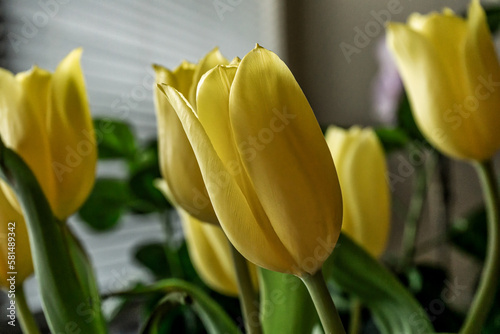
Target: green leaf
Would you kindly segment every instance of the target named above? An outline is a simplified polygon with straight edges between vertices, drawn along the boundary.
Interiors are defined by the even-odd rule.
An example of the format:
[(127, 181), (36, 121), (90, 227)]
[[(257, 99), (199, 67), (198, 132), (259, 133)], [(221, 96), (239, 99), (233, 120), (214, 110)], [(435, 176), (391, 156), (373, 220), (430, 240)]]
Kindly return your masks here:
[(493, 34), (499, 29), (500, 25), (500, 9), (497, 4), (493, 7), (485, 8), (485, 11), (489, 28)]
[(166, 277), (170, 274), (169, 265), (167, 260), (165, 246), (160, 243), (152, 243), (150, 244), (142, 245), (136, 250), (135, 255), (135, 259), (147, 268), (158, 278), (162, 277)]
[(115, 227), (122, 215), (127, 210), (127, 204), (130, 199), (130, 193), (127, 184), (122, 180), (106, 178), (98, 178), (91, 193), (79, 212), (79, 216), (91, 227), (95, 230), (100, 231), (105, 231)]
[(300, 279), (292, 275), (275, 272), (259, 268), (259, 278), (261, 298), (261, 319), (264, 333), (279, 333), (296, 334), (311, 333), (314, 327), (319, 321), (314, 305), (308, 292), (305, 286)]
[(169, 204), (162, 193), (154, 186), (154, 180), (161, 177), (157, 164), (153, 165), (146, 165), (134, 172), (129, 181), (129, 185), (133, 195), (139, 200), (140, 198), (142, 206), (137, 206), (138, 202), (134, 202), (134, 206), (130, 206), (135, 212), (144, 213), (159, 211), (163, 212), (166, 209), (170, 208)]
[(484, 206), (471, 211), (466, 217), (457, 219), (451, 227), (448, 234), (451, 242), (461, 250), (475, 257), (479, 261), (484, 261), (486, 255), (487, 235), (487, 215)]
[(408, 334), (427, 333), (434, 333), (434, 330), (424, 310), (402, 284), (398, 281), (396, 277), (347, 236), (341, 233), (337, 246), (323, 267), (325, 277), (346, 292), (350, 293), (360, 299), (370, 310), (381, 333), (404, 333)]
[(85, 253), (64, 222), (59, 222), (54, 217), (49, 204), (33, 173), (22, 159), (13, 151), (5, 147), (0, 138), (0, 177), (6, 181), (14, 190), (22, 208), (27, 224), (34, 266), (39, 286), (45, 316), (52, 333), (64, 333), (78, 330), (83, 333), (107, 333), (106, 325), (100, 308), (100, 300), (91, 266)]
[(94, 119), (94, 125), (98, 147), (99, 157), (101, 159), (116, 159), (123, 158), (129, 160), (134, 159), (136, 153), (137, 147), (134, 135), (129, 125), (126, 123), (119, 121), (104, 118), (102, 119)]
[(404, 148), (409, 141), (410, 140), (405, 131), (399, 128), (380, 127), (375, 129), (375, 132), (382, 144), (384, 148), (385, 152), (389, 152), (400, 149)]
[(209, 334), (242, 334), (232, 320), (218, 304), (197, 286), (182, 280), (176, 279), (166, 279), (157, 282), (150, 286), (143, 288), (136, 289), (126, 294), (145, 294), (162, 292), (167, 295), (160, 301), (155, 309), (146, 323), (142, 332), (154, 334), (159, 333), (156, 326), (160, 323), (161, 317), (173, 309), (172, 308), (178, 305), (188, 305), (200, 318)]

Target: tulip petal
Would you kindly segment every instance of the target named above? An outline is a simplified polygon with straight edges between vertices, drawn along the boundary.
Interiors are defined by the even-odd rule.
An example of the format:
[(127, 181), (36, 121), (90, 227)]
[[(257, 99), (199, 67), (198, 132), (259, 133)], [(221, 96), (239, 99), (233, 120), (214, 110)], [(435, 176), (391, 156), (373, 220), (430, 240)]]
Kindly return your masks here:
[(152, 64), (154, 71), (155, 69), (156, 78), (155, 83), (153, 88), (155, 88), (157, 84), (163, 83), (166, 84), (171, 85), (174, 87), (178, 87), (177, 80), (177, 79), (174, 73), (168, 69), (162, 66), (157, 64)]
[(161, 174), (166, 181), (171, 195), (169, 199), (198, 219), (207, 222), (218, 224), (217, 218), (209, 198), (194, 152), (173, 106), (160, 88), (155, 87), (155, 97), (158, 127), (158, 137), (160, 168)]
[(53, 209), (56, 217), (63, 220), (76, 211), (83, 203), (92, 189), (95, 179), (95, 172), (97, 157), (97, 150), (94, 130), (87, 98), (84, 79), (80, 64), (82, 49), (75, 49), (59, 64), (53, 76), (51, 91), (51, 109), (48, 114), (47, 125), (47, 130), (52, 156), (52, 164), (56, 181), (56, 205)]
[[(239, 168), (239, 157), (232, 133), (229, 117), (229, 96), (231, 87), (237, 68), (233, 66), (217, 66), (206, 73), (200, 81), (197, 96), (197, 115), (218, 155), (226, 167), (232, 162)], [(237, 174), (242, 174), (239, 169)]]
[(177, 87), (173, 86), (184, 96), (188, 96), (190, 90), (193, 85), (193, 81), (196, 68), (196, 64), (191, 63), (184, 60), (173, 72), (177, 80)]
[(192, 106), (196, 109), (196, 101), (197, 87), (199, 82), (204, 74), (211, 69), (218, 65), (227, 65), (229, 62), (221, 53), (217, 47), (211, 51), (197, 64), (194, 72), (193, 79), (189, 95), (185, 95), (188, 99)]
[(215, 290), (226, 295), (234, 296), (238, 296), (238, 287), (236, 283), (236, 276), (229, 247), (229, 242), (220, 227), (209, 224), (203, 223), (182, 210), (178, 210), (182, 222), (190, 257), (198, 273), (205, 283)]
[(195, 153), (197, 159), (211, 199), (221, 225), (228, 238), (242, 255), (252, 262), (267, 269), (278, 271), (284, 271), (297, 266), (281, 243), (275, 239), (273, 234), (267, 233), (260, 227), (246, 199), (230, 172), (226, 168), (214, 149), (202, 125), (185, 99), (173, 87), (163, 85), (158, 87), (163, 90), (177, 114)]
[[(466, 35), (464, 57), (467, 65), (466, 70), (468, 89), (467, 99), (464, 103), (470, 110), (463, 119), (464, 127), (472, 127), (475, 135), (469, 138), (477, 151), (475, 155), (480, 161), (492, 156), (500, 147), (500, 138), (497, 133), (500, 126), (499, 108), (500, 104), (500, 67), (484, 11), (477, 0), (473, 0), (469, 8), (467, 37)], [(474, 109), (474, 103), (467, 105), (467, 102), (476, 102), (477, 104)]]
[(428, 15), (412, 14), (408, 20), (408, 25), (426, 39), (433, 47), (435, 51), (435, 55), (439, 56), (440, 64), (446, 70), (449, 77), (454, 77), (453, 84), (459, 85), (456, 89), (462, 91), (466, 88), (463, 86), (465, 73), (464, 63), (459, 55), (463, 53), (462, 45), (466, 32), (467, 24), (462, 18), (448, 14), (432, 13)]
[(193, 77), (196, 65), (188, 62), (184, 60), (173, 72), (166, 68), (160, 65), (152, 64), (156, 74), (156, 83), (153, 88), (156, 89), (156, 84), (161, 84), (161, 83), (170, 85), (175, 88), (185, 96), (188, 96), (193, 79)]
[(229, 98), (231, 86), (238, 67), (219, 65), (204, 75), (198, 87), (197, 101), (199, 121), (202, 125), (214, 148), (225, 167), (231, 174), (242, 192), (255, 217), (258, 217), (259, 226), (275, 239), (277, 243), (281, 242), (276, 234), (260, 202), (255, 193), (254, 187), (245, 170), (241, 160), (231, 127), (229, 115)]
[[(444, 65), (433, 44), (420, 34), (402, 24), (392, 23), (387, 26), (387, 42), (395, 57), (403, 81), (413, 107), (413, 115), (421, 131), (432, 144), (448, 155), (460, 158), (464, 158), (475, 152), (474, 143), (470, 141), (471, 135), (469, 128), (460, 126), (463, 118), (458, 109), (464, 98), (463, 92), (456, 83), (454, 76), (450, 76)], [(456, 72), (464, 70), (457, 67)]]
[(295, 261), (301, 265), (303, 270), (311, 274), (319, 268), (324, 260), (315, 255), (320, 252), (330, 254), (339, 235), (342, 213), (342, 205), (340, 189), (334, 165), (328, 147), (311, 108), (302, 91), (287, 67), (274, 53), (258, 46), (243, 58), (238, 68), (231, 90), (229, 107), (231, 125), (245, 169), (253, 183), (257, 195), (274, 230)]
[[(0, 133), (6, 145), (16, 151), (24, 160), (34, 173), (51, 205), (54, 205), (56, 198), (54, 188), (54, 181), (51, 162), (51, 157), (45, 124), (46, 120), (49, 91), (51, 79), (51, 73), (34, 66), (30, 71), (19, 73), (14, 77), (10, 72), (0, 69)], [(5, 183), (2, 187), (9, 201), (20, 211), (17, 201), (13, 192)]]
[(386, 247), (390, 229), (390, 201), (389, 188), (387, 182), (387, 170), (383, 148), (375, 134), (372, 130), (353, 127), (347, 131), (333, 126), (326, 132), (326, 138), (332, 153), (337, 169), (344, 199), (344, 211), (342, 231), (352, 238), (368, 251), (371, 255), (377, 258), (382, 254)]

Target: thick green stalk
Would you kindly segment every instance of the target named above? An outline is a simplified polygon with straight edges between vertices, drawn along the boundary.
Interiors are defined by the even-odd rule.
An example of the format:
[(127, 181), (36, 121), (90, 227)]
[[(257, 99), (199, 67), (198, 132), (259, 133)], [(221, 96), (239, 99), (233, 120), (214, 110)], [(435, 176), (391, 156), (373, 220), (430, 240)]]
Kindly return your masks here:
[(321, 270), (320, 270), (313, 275), (302, 277), (301, 278), (308, 290), (314, 303), (324, 329), (325, 334), (345, 334), (345, 331), (339, 315), (327, 287), (323, 276)]
[(469, 312), (463, 325), (460, 332), (462, 334), (471, 334), (480, 333), (485, 322), (488, 316), (494, 300), (496, 289), (500, 276), (500, 243), (499, 196), (494, 173), (492, 161), (476, 162), (475, 165), (482, 187), (487, 210), (488, 220), (488, 236), (487, 251), (483, 269), (478, 288)]
[(237, 278), (240, 302), (244, 319), (247, 334), (261, 334), (262, 330), (260, 320), (259, 309), (259, 305), (257, 301), (257, 295), (254, 291), (250, 274), (247, 261), (234, 247), (231, 243), (230, 247), (234, 265)]
[(40, 332), (32, 313), (29, 308), (25, 297), (24, 290), (22, 284), (16, 287), (15, 299), (18, 312), (17, 316), (19, 320), (23, 333), (30, 334), (40, 334)]

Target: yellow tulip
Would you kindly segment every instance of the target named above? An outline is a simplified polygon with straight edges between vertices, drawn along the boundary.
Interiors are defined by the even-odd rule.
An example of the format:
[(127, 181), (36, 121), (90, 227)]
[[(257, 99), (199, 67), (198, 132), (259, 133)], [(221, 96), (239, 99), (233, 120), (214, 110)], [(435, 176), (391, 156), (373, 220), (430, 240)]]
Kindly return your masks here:
[[(181, 209), (178, 211), (181, 217), (189, 253), (192, 262), (198, 274), (209, 287), (220, 293), (231, 296), (238, 296), (238, 289), (237, 280), (230, 249), (229, 241), (220, 227), (201, 222)], [(248, 263), (251, 276), (254, 286), (257, 286), (257, 273), (255, 265)]]
[(344, 200), (342, 231), (362, 246), (374, 257), (379, 257), (384, 251), (386, 247), (390, 230), (390, 193), (387, 181), (387, 169), (383, 147), (372, 129), (361, 129), (357, 126), (347, 130), (332, 126), (326, 131), (326, 139), (329, 146), (336, 166)]
[[(80, 64), (82, 49), (76, 49), (63, 59), (53, 74), (35, 66), (31, 70), (14, 75), (8, 71), (0, 69), (0, 134), (5, 144), (21, 156), (34, 173), (46, 196), (56, 217), (63, 220), (76, 211), (83, 203), (92, 189), (94, 181), (97, 152), (93, 125), (87, 99), (83, 75)], [(4, 184), (3, 189), (12, 205), (17, 205), (12, 190)]]
[[(190, 143), (175, 112), (159, 91), (155, 91), (155, 98), (156, 111), (158, 122), (159, 154), (161, 174), (168, 184), (168, 198), (177, 205), (201, 221), (218, 224), (217, 218), (209, 198), (200, 170)], [(156, 72), (156, 84), (169, 84), (187, 97), (192, 96), (193, 106), (195, 100), (196, 88), (201, 77), (204, 73), (219, 64), (227, 64), (228, 62), (217, 48), (209, 52), (197, 65), (185, 62), (172, 71), (158, 65), (153, 65)]]
[[(18, 285), (22, 284), (26, 278), (30, 276), (34, 271), (33, 266), (27, 228), (23, 215), (14, 208), (7, 199), (0, 187), (0, 287), (9, 290), (11, 283)], [(12, 275), (7, 272), (16, 272), (14, 281), (8, 280)], [(9, 261), (15, 261), (10, 264)]]
[[(193, 265), (201, 279), (211, 288), (220, 293), (231, 296), (237, 296), (239, 292), (237, 282), (229, 241), (220, 227), (200, 221), (179, 207), (176, 207), (177, 211), (181, 219), (190, 258)], [(155, 186), (168, 198), (170, 195), (165, 180), (159, 179), (155, 181)], [(249, 264), (249, 269), (251, 277), (255, 287), (259, 286), (258, 285), (257, 273), (255, 265)]]
[(238, 62), (225, 66), (218, 66), (205, 74), (198, 85), (197, 94), (197, 115), (186, 98), (172, 86), (159, 84), (158, 89), (164, 93), (165, 103), (169, 103), (178, 116), (195, 154), (211, 201), (224, 232), (238, 251), (251, 262), (268, 269), (303, 276), (316, 273), (333, 249), (339, 236), (342, 218), (342, 203), (340, 187), (330, 152), (310, 106), (302, 91), (286, 65), (273, 53), (258, 46)]
[(388, 27), (388, 45), (395, 57), (414, 112), (414, 117), (422, 133), (433, 145), (445, 154), (455, 158), (481, 161), (491, 158), (500, 147), (500, 112), (500, 68), (492, 41), (492, 37), (487, 24), (485, 14), (478, 0), (473, 0), (469, 8), (468, 20), (457, 17), (448, 9), (441, 14), (435, 13), (424, 16), (417, 14), (410, 16), (407, 24), (391, 23)]

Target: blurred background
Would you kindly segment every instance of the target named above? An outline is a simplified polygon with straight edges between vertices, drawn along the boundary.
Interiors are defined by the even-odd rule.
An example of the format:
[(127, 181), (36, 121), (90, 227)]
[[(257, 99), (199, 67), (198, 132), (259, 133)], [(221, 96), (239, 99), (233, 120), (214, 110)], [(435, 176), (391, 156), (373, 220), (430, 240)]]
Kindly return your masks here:
[[(150, 64), (157, 63), (173, 70), (183, 59), (196, 62), (217, 45), (227, 58), (242, 57), (258, 43), (275, 52), (288, 64), (306, 95), (322, 126), (334, 124), (346, 127), (355, 124), (366, 126), (396, 124), (396, 110), (400, 107), (402, 88), (390, 57), (384, 49), (384, 25), (387, 20), (404, 21), (411, 12), (425, 13), (447, 7), (463, 14), (469, 1), (463, 0), (444, 1), (378, 0), (365, 1), (339, 0), (291, 1), (279, 0), (56, 0), (0, 0), (0, 65), (14, 72), (25, 71), (33, 64), (53, 71), (60, 60), (73, 49), (81, 46), (84, 50), (82, 62), (93, 117), (107, 117), (130, 124), (140, 145), (147, 145), (157, 136), (152, 91), (155, 76)], [(467, 307), (479, 268), (478, 261), (443, 242), (448, 224), (481, 204), (479, 184), (472, 169), (463, 163), (447, 161), (443, 170), (427, 179), (429, 190), (424, 202), (425, 209), (418, 235), (417, 258), (423, 263), (439, 264), (449, 270), (449, 277), (467, 287), (453, 303), (458, 310)], [(162, 215), (153, 212), (149, 214), (126, 214), (108, 232), (101, 232), (81, 222), (79, 216), (72, 217), (70, 224), (82, 240), (94, 264), (101, 290), (106, 294), (124, 289), (134, 283), (151, 281), (155, 276), (139, 264), (134, 252), (142, 244), (163, 242), (167, 238)], [(401, 166), (417, 167), (425, 153), (424, 144), (415, 142), (415, 151), (393, 152), (389, 158), (391, 173), (400, 177), (392, 188), (394, 211), (391, 240), (386, 256), (387, 261), (400, 250), (404, 214), (397, 214), (410, 203), (409, 189), (416, 180), (410, 167), (408, 174), (400, 175)], [(127, 166), (121, 161), (109, 160), (99, 164), (98, 176), (127, 176)], [(36, 282), (33, 277), (26, 286), (30, 305), (34, 310), (40, 309)], [(441, 182), (434, 182), (433, 177), (447, 177), (446, 200), (447, 209), (443, 210)], [(168, 237), (173, 243), (180, 236)]]

